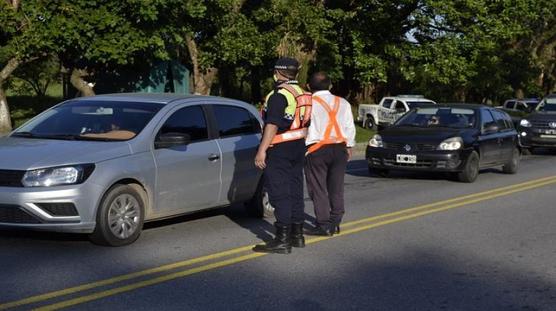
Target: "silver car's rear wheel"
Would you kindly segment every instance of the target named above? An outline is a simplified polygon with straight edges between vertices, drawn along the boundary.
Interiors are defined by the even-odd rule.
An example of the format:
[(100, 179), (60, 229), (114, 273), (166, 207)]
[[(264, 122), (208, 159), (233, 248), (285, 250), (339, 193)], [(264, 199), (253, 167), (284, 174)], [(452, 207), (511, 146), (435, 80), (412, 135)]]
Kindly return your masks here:
[(94, 232), (90, 235), (90, 239), (95, 243), (102, 245), (113, 246), (121, 246), (133, 243), (139, 236), (141, 232), (144, 219), (145, 203), (139, 186), (119, 184), (112, 187), (104, 196), (97, 211), (96, 226)]

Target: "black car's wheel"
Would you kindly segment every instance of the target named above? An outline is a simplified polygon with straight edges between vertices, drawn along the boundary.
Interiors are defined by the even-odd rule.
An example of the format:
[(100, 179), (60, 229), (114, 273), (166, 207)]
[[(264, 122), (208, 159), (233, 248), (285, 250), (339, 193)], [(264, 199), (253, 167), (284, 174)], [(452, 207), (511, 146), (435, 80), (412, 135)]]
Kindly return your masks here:
[(464, 168), (462, 172), (457, 173), (457, 177), (459, 181), (463, 182), (470, 183), (474, 182), (478, 176), (479, 172), (479, 156), (476, 151), (472, 151), (470, 155), (468, 157), (465, 163)]
[(141, 233), (144, 220), (145, 203), (143, 197), (136, 187), (129, 185), (118, 184), (112, 187), (105, 195), (101, 201), (97, 214), (95, 231), (90, 235), (91, 241), (99, 245), (114, 246), (121, 246), (130, 244), (137, 240)]
[(374, 118), (372, 116), (368, 116), (366, 120), (365, 119), (364, 127), (369, 129), (374, 130), (376, 129), (376, 124)]
[(388, 169), (384, 169), (374, 168), (369, 166), (368, 168), (369, 174), (370, 176), (381, 177), (386, 177), (389, 175), (389, 171)]
[(253, 197), (250, 201), (246, 203), (246, 210), (249, 215), (253, 217), (260, 218), (267, 218), (272, 217), (274, 213), (274, 209), (270, 203), (267, 191), (264, 188), (264, 183), (262, 178)]
[(502, 171), (507, 174), (516, 174), (518, 169), (521, 157), (521, 154), (518, 148), (514, 148), (511, 160), (503, 166)]

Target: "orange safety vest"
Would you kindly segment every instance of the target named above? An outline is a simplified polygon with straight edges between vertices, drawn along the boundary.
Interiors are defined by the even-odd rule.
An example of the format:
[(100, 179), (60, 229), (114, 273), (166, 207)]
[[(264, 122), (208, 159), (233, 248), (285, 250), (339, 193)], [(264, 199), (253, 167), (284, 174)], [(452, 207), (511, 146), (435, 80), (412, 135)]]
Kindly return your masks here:
[[(328, 144), (334, 144), (345, 143), (346, 141), (345, 137), (342, 134), (342, 132), (336, 117), (340, 107), (340, 97), (334, 96), (334, 106), (332, 110), (329, 104), (327, 103), (321, 98), (317, 96), (314, 96), (313, 99), (323, 107), (328, 113), (329, 121), (328, 119), (328, 124), (325, 130), (324, 136), (322, 140), (312, 145), (308, 149), (307, 154), (313, 153)], [(336, 134), (334, 138), (331, 137), (332, 130), (334, 130)]]
[[(307, 128), (311, 117), (312, 101), (312, 95), (308, 92), (299, 92), (296, 88), (286, 83), (284, 83), (278, 86), (279, 89), (283, 88), (293, 95), (296, 101), (296, 107), (294, 117), (290, 129), (283, 133), (275, 135), (270, 145), (272, 145), (295, 140), (304, 139), (307, 135)], [(301, 113), (302, 107), (304, 111), (302, 117)]]

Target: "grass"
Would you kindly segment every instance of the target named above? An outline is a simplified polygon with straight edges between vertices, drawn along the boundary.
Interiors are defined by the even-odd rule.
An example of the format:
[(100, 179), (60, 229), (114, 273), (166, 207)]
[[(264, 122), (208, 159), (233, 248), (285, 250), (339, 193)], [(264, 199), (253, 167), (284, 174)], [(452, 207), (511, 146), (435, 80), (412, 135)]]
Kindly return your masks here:
[(374, 134), (376, 134), (376, 131), (361, 127), (361, 125), (357, 123), (356, 126), (356, 143), (366, 143), (371, 139)]

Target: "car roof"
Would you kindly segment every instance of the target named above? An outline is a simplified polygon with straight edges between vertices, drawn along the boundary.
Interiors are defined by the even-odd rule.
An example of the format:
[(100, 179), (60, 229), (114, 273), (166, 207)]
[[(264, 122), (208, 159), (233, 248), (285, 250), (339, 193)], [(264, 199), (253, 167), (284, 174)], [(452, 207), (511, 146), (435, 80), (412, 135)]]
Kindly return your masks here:
[(168, 104), (178, 100), (203, 99), (210, 99), (227, 100), (236, 102), (240, 102), (235, 100), (222, 97), (211, 96), (195, 95), (187, 95), (168, 93), (119, 93), (115, 94), (106, 94), (98, 95), (90, 97), (80, 97), (73, 100), (84, 101), (93, 100), (112, 101), (135, 102), (153, 103), (162, 104)]
[[(446, 107), (453, 108), (464, 108), (471, 109), (490, 108), (494, 108), (489, 106), (481, 104), (471, 103), (438, 103), (440, 104), (433, 105), (429, 105), (423, 106), (425, 107), (438, 108)], [(423, 108), (424, 107), (419, 107), (419, 108)]]
[(508, 99), (504, 102), (510, 101), (514, 101), (529, 102), (537, 102), (541, 101), (537, 98), (526, 98), (520, 99), (514, 98), (512, 99)]

